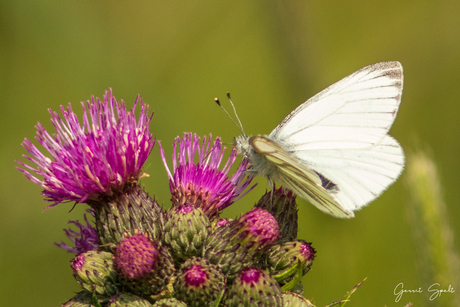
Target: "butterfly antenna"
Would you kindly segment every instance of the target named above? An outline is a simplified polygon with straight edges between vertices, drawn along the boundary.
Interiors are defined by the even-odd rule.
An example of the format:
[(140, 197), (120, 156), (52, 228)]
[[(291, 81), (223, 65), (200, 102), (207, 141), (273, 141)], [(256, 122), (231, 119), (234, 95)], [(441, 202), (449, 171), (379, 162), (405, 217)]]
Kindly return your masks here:
[[(218, 98), (216, 97), (214, 100), (225, 113), (229, 118), (237, 127), (243, 135), (245, 135), (244, 131), (238, 118), (240, 125), (238, 125), (228, 112), (221, 104)], [(233, 107), (233, 104), (232, 105)]]
[(230, 92), (227, 92), (227, 96), (229, 101), (233, 108), (234, 112), (235, 115), (237, 119), (239, 124), (240, 130), (245, 137), (246, 135), (244, 131), (243, 126), (237, 114), (236, 109), (231, 99)]

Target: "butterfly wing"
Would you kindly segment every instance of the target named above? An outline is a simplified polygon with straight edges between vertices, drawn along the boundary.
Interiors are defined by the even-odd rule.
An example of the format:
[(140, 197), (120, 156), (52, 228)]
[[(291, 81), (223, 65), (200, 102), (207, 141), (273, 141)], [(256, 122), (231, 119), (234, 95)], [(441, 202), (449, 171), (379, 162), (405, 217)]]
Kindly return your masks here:
[(404, 156), (401, 146), (387, 134), (396, 116), (402, 95), (403, 77), (402, 65), (398, 62), (383, 62), (368, 66), (342, 79), (306, 101), (287, 116), (280, 125), (275, 128), (269, 136), (302, 164), (318, 173), (327, 191), (330, 186), (329, 193), (346, 212), (359, 209), (380, 195), (401, 173), (404, 163)]
[(342, 207), (333, 199), (328, 191), (322, 187), (322, 182), (319, 176), (305, 165), (300, 163), (297, 159), (281, 147), (280, 145), (266, 137), (259, 136), (249, 138), (249, 143), (254, 150), (257, 157), (252, 157), (252, 164), (255, 170), (262, 169), (264, 170), (271, 169), (270, 173), (264, 173), (269, 179), (277, 181), (287, 188), (291, 190), (299, 196), (307, 200), (322, 211), (336, 217), (345, 218), (350, 218), (354, 216), (353, 212)]
[(379, 143), (390, 128), (396, 116), (401, 99), (403, 82), (402, 67), (399, 62), (384, 62), (368, 66), (335, 83), (306, 101), (289, 114), (269, 135), (273, 139), (289, 146), (295, 146), (295, 150), (299, 150), (351, 148), (361, 148), (371, 146)]

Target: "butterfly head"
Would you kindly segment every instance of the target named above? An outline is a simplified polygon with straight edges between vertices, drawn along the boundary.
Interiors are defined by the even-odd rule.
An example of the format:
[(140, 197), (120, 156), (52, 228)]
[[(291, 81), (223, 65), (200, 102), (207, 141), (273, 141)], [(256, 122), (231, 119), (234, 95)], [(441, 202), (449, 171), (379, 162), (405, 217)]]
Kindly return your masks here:
[(252, 148), (249, 143), (249, 139), (250, 137), (244, 135), (240, 135), (236, 137), (235, 138), (233, 144), (234, 147), (237, 151), (239, 155), (240, 153), (243, 157), (248, 159), (250, 157)]

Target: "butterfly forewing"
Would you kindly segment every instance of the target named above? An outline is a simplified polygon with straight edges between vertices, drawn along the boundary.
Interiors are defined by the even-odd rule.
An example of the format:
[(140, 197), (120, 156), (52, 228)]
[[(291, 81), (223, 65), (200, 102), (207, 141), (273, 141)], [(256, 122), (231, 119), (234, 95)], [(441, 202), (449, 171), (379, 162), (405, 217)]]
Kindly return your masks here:
[(383, 62), (366, 67), (337, 82), (311, 98), (294, 110), (269, 134), (272, 139), (278, 142), (290, 151), (299, 150), (354, 148), (361, 148), (377, 144), (389, 130), (395, 118), (401, 99), (403, 80), (402, 67), (399, 62)]

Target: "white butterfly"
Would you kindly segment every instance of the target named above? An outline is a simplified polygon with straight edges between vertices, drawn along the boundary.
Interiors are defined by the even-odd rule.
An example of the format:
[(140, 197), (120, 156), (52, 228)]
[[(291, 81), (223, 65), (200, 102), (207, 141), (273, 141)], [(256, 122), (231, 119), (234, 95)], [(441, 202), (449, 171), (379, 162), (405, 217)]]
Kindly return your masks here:
[(365, 67), (339, 81), (312, 97), (294, 110), (267, 136), (251, 136), (242, 135), (235, 138), (234, 146), (244, 157), (249, 160), (254, 172), (265, 177), (271, 182), (276, 181), (311, 203), (324, 212), (336, 217), (345, 218), (355, 217), (353, 211), (360, 209), (376, 198), (390, 185), (394, 182), (403, 170), (404, 162), (404, 153), (397, 141), (387, 134), (396, 116), (401, 99), (403, 84), (403, 70), (400, 62), (382, 62)]

